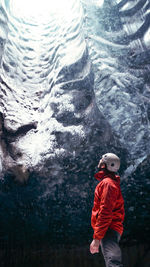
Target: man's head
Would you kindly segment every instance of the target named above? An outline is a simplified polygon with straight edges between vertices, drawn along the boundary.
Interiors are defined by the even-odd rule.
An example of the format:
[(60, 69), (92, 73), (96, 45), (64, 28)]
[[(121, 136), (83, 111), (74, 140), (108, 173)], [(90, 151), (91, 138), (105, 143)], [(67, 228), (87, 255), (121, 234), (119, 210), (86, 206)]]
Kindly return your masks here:
[(118, 156), (112, 153), (107, 153), (103, 155), (99, 163), (98, 167), (104, 168), (105, 164), (107, 169), (108, 170), (112, 172), (117, 172), (119, 170), (120, 166), (120, 160)]

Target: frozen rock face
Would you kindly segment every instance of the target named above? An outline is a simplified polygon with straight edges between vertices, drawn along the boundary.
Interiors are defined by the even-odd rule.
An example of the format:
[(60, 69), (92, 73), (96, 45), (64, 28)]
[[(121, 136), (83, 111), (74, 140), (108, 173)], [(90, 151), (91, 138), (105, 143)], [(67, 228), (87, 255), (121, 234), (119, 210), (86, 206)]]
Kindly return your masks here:
[[(149, 1), (101, 1), (70, 1), (64, 0), (62, 5), (57, 4), (44, 9), (45, 16), (41, 17), (40, 10), (38, 16), (28, 8), (28, 13), (23, 13), (21, 9), (16, 9), (14, 0), (6, 1), (2, 0), (0, 6), (0, 87), (1, 91), (0, 104), (0, 158), (1, 186), (0, 202), (5, 204), (0, 209), (1, 219), (1, 231), (6, 239), (11, 237), (17, 240), (24, 239), (24, 243), (40, 237), (52, 242), (73, 243), (80, 238), (87, 244), (92, 235), (89, 228), (94, 188), (95, 184), (92, 178), (99, 156), (108, 151), (116, 153), (122, 158), (122, 167), (121, 172), (125, 178), (130, 175), (132, 179), (143, 172), (142, 164), (147, 165), (149, 156), (149, 55)], [(123, 191), (128, 201), (133, 192), (129, 189), (129, 195), (126, 194), (128, 187), (125, 179)], [(24, 187), (14, 183), (14, 179), (23, 182), (27, 182)], [(133, 220), (133, 202), (128, 204)], [(138, 174), (136, 170), (142, 170)], [(145, 191), (143, 186), (141, 192)]]

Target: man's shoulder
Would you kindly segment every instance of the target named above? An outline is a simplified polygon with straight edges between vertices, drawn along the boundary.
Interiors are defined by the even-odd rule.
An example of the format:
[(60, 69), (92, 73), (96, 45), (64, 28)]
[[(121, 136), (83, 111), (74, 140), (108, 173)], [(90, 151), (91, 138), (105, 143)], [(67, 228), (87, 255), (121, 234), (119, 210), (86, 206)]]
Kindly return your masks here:
[(97, 184), (97, 188), (107, 185), (111, 185), (112, 183), (111, 179), (112, 180), (110, 177), (106, 177), (104, 178)]
[(111, 177), (108, 176), (104, 177), (104, 178), (101, 182), (104, 184), (109, 184), (113, 183), (113, 181)]
[(99, 184), (100, 187), (105, 187), (114, 188), (115, 189), (116, 188), (117, 190), (118, 186), (118, 182), (116, 185), (116, 181), (112, 179), (112, 178), (108, 176), (109, 177), (105, 177)]

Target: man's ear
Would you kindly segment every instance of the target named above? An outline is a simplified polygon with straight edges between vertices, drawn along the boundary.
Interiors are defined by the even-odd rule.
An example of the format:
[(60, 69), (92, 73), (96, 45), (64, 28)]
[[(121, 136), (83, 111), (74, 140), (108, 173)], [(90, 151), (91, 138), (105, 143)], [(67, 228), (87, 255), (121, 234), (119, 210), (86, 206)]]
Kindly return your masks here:
[(107, 167), (105, 163), (101, 162), (99, 162), (98, 167), (98, 168), (102, 169), (106, 169)]
[(105, 163), (101, 163), (101, 169), (106, 169), (106, 164)]

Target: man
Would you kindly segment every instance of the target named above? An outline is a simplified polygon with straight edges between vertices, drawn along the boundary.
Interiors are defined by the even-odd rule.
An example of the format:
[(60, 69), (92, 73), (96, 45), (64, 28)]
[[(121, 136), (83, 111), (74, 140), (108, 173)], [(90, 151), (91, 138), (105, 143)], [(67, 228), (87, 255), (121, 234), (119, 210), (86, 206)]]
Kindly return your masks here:
[(99, 252), (99, 246), (101, 246), (101, 250), (105, 259), (106, 267), (122, 267), (121, 251), (119, 245), (119, 241), (121, 236), (123, 232), (124, 210), (124, 201), (121, 193), (120, 184), (120, 177), (115, 174), (120, 168), (120, 160), (117, 155), (112, 153), (108, 153), (104, 155), (103, 154), (102, 158), (99, 162), (98, 167), (101, 170), (93, 176), (101, 182), (96, 186), (95, 192), (93, 210), (92, 208), (91, 224), (94, 231), (93, 240), (90, 246), (90, 252), (93, 254)]

